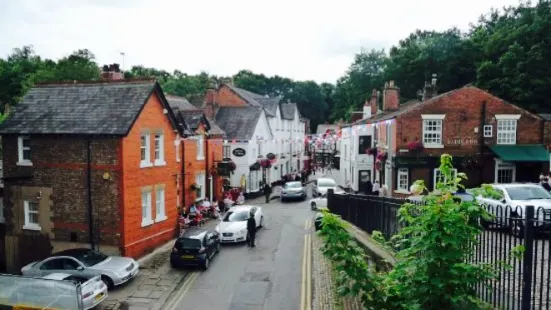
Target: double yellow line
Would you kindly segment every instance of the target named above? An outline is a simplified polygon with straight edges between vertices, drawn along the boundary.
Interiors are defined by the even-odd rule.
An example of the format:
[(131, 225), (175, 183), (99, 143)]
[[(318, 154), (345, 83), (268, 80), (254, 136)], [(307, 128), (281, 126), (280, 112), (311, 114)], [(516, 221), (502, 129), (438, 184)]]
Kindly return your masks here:
[(164, 309), (173, 310), (181, 309), (179, 306), (187, 292), (189, 291), (198, 277), (200, 273), (201, 272), (196, 272), (194, 271), (189, 274), (182, 284), (182, 286), (178, 290), (173, 293), (176, 298), (171, 301), (170, 304), (165, 307), (163, 307)]
[(304, 238), (303, 259), (302, 264), (301, 299), (301, 303), (300, 310), (311, 310), (312, 293), (311, 282), (311, 256), (312, 250), (311, 243), (312, 245), (311, 238), (310, 229), (312, 225), (312, 221), (308, 219), (305, 223), (305, 229), (307, 232)]

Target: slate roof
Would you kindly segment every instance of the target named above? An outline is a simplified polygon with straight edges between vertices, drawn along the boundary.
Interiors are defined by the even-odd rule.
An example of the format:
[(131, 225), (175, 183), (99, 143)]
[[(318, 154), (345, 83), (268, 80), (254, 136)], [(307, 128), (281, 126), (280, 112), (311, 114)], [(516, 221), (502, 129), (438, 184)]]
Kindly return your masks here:
[(201, 109), (197, 107), (189, 102), (186, 98), (178, 96), (170, 95), (165, 95), (166, 98), (168, 102), (172, 108), (177, 108), (184, 111), (187, 110), (199, 110)]
[(277, 114), (277, 109), (280, 104), (281, 98), (279, 97), (269, 97), (271, 98), (266, 98), (258, 99), (258, 101), (264, 108), (267, 114), (267, 116), (271, 117), (275, 117)]
[(259, 107), (263, 106), (256, 100), (260, 99), (267, 98), (263, 96), (258, 94), (253, 93), (244, 89), (239, 88), (229, 84), (224, 84), (241, 97), (251, 105), (254, 106)]
[(551, 114), (539, 114), (540, 117), (545, 120), (551, 120)]
[(295, 115), (295, 111), (297, 108), (296, 104), (294, 103), (285, 103), (280, 105), (281, 109), (281, 114), (282, 112), (281, 118), (284, 119), (289, 120), (293, 120)]
[(226, 133), (212, 121), (207, 120), (204, 116), (203, 110), (191, 104), (186, 98), (172, 95), (167, 95), (166, 97), (169, 104), (173, 110), (179, 121), (185, 129), (187, 134), (193, 134), (198, 127), (201, 122), (205, 122), (207, 125), (209, 133), (215, 135), (223, 135)]
[(222, 107), (218, 109), (215, 118), (215, 123), (224, 130), (228, 139), (234, 139), (242, 141), (250, 140), (253, 136), (259, 119), (263, 109), (259, 107)]
[(176, 129), (177, 123), (175, 117), (167, 103), (160, 86), (153, 80), (126, 81), (74, 84), (59, 84), (43, 85), (32, 88), (18, 105), (14, 109), (10, 115), (0, 126), (0, 134), (46, 134), (127, 135), (149, 97), (156, 91), (159, 95), (161, 102), (169, 112), (168, 116)]

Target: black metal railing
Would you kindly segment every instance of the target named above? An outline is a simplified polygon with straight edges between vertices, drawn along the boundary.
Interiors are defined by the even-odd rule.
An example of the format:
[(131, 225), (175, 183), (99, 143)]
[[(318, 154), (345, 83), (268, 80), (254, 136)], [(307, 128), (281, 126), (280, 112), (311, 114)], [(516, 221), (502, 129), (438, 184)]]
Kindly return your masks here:
[[(478, 238), (478, 242), (474, 247), (474, 252), (467, 262), (477, 264), (488, 263), (499, 267), (496, 279), (478, 283), (475, 288), (482, 300), (498, 309), (513, 309), (526, 310), (551, 309), (550, 289), (551, 267), (551, 208), (528, 206), (500, 206), (484, 205), (487, 210), (494, 217), (489, 221), (478, 221), (485, 228)], [(340, 216), (345, 220), (367, 232), (380, 231), (387, 239), (397, 233), (403, 226), (397, 218), (399, 208), (406, 200), (373, 196), (346, 194), (335, 194), (331, 191), (328, 196), (328, 207), (331, 212)]]

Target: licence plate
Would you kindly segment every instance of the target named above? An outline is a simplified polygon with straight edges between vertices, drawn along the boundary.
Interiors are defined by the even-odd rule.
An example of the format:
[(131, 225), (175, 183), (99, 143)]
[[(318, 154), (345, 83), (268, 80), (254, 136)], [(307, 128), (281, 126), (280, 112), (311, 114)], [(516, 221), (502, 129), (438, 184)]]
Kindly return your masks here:
[(101, 293), (99, 294), (95, 297), (95, 299), (96, 301), (102, 298), (104, 295), (105, 294)]
[(184, 255), (180, 257), (183, 259), (192, 259), (195, 257), (192, 255)]

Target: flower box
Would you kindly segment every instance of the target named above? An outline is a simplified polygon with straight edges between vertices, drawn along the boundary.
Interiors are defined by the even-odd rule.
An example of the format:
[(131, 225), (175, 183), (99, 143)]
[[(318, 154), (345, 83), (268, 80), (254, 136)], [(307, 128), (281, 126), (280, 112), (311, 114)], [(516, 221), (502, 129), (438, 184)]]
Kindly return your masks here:
[(419, 152), (423, 150), (424, 148), (423, 143), (420, 141), (411, 141), (413, 142), (409, 142), (407, 146), (409, 151), (417, 151)]

